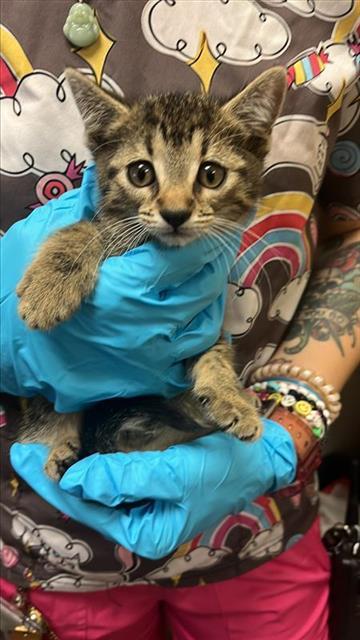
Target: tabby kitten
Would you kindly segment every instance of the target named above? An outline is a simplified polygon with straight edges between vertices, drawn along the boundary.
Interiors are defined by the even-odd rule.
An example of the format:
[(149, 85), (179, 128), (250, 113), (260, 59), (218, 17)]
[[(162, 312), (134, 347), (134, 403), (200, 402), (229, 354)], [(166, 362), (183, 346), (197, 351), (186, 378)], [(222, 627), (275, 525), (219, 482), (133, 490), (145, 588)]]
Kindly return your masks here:
[[(95, 288), (99, 264), (106, 257), (118, 255), (150, 238), (167, 245), (182, 246), (205, 234), (217, 236), (220, 230), (233, 229), (258, 198), (264, 158), (268, 150), (272, 126), (281, 108), (286, 88), (285, 71), (278, 67), (265, 72), (242, 92), (223, 105), (207, 95), (169, 94), (146, 98), (129, 107), (117, 97), (106, 93), (76, 70), (67, 70), (66, 75), (85, 123), (88, 145), (96, 161), (101, 197), (99, 211), (91, 222), (84, 221), (58, 231), (44, 243), (18, 285), (19, 313), (31, 329), (47, 330), (68, 319)], [(261, 424), (256, 410), (245, 393), (241, 391), (233, 365), (231, 347), (222, 340), (188, 367), (192, 383), (192, 390), (171, 401), (148, 397), (104, 402), (84, 414), (56, 414), (46, 401), (35, 400), (28, 411), (21, 433), (21, 440), (43, 442), (51, 446), (45, 469), (49, 476), (57, 480), (66, 467), (73, 463), (78, 457), (96, 451), (162, 449), (174, 443), (190, 440), (211, 430), (224, 429), (241, 438), (254, 439), (261, 434)]]

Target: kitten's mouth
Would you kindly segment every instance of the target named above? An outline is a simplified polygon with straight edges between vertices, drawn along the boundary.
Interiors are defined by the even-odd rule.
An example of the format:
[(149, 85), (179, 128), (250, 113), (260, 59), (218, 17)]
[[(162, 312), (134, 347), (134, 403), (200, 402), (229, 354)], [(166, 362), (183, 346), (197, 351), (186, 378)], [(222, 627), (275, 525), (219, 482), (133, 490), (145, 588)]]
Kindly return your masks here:
[(182, 228), (177, 229), (169, 230), (167, 231), (159, 230), (154, 234), (156, 239), (160, 242), (165, 244), (169, 246), (183, 246), (193, 241), (201, 235), (194, 229)]

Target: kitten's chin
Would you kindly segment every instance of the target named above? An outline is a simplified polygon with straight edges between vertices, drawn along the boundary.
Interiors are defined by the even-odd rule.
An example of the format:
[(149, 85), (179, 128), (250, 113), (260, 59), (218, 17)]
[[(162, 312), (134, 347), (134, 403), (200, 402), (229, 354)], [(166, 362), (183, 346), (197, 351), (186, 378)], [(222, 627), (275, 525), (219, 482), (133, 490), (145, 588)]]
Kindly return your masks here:
[(184, 231), (174, 232), (156, 233), (155, 238), (158, 242), (167, 246), (177, 246), (179, 247), (184, 246), (194, 241), (199, 238), (201, 234), (197, 232), (193, 231)]

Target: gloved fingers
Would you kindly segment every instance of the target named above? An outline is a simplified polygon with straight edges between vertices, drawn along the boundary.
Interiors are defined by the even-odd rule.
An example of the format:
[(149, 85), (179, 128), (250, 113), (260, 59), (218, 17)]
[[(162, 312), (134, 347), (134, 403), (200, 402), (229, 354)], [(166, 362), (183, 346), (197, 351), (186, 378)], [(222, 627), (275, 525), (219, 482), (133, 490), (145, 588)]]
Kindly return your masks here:
[(280, 425), (271, 419), (263, 418), (264, 430), (263, 435), (264, 447), (268, 454), (268, 458), (271, 462), (274, 470), (274, 479), (273, 486), (267, 490), (273, 492), (290, 484), (294, 481), (296, 473), (297, 463), (297, 455), (293, 439), (289, 433)]
[(118, 291), (129, 304), (133, 301), (139, 305), (145, 305), (161, 318), (171, 320), (174, 325), (179, 317), (182, 326), (211, 304), (217, 297), (221, 296), (226, 288), (226, 283), (231, 264), (225, 255), (216, 256), (212, 261), (203, 263), (201, 256), (188, 262), (183, 254), (188, 247), (183, 247), (179, 254), (183, 266), (177, 270), (173, 268), (173, 256), (178, 256), (173, 248), (173, 254), (167, 256), (167, 263), (162, 266), (156, 265), (156, 253), (158, 249), (151, 242), (131, 251), (129, 255), (108, 258), (101, 266), (99, 272), (99, 277), (93, 302), (96, 306), (100, 304), (110, 308), (118, 309)]
[(110, 507), (116, 506), (124, 503), (142, 500), (163, 500), (175, 502), (181, 501), (184, 493), (183, 483), (181, 479), (182, 471), (181, 461), (174, 465), (171, 460), (173, 456), (167, 452), (144, 452), (105, 454), (95, 454), (77, 462), (68, 469), (60, 481), (60, 485), (63, 490), (82, 499), (95, 501)]
[[(153, 242), (149, 242), (118, 257), (111, 257), (102, 264), (97, 288), (116, 290), (121, 290), (131, 297), (136, 289), (138, 299), (142, 294), (148, 303), (151, 299), (155, 303), (160, 299), (162, 307), (173, 303), (173, 296), (178, 304), (184, 304), (189, 307), (193, 317), (223, 293), (227, 278), (235, 258), (236, 253), (232, 247), (224, 247), (219, 241), (209, 245), (208, 239), (200, 239), (180, 249), (163, 247)], [(181, 317), (187, 316), (186, 310), (181, 305)]]
[(17, 473), (19, 470), (26, 472), (29, 465), (30, 458), (33, 454), (33, 467), (34, 473), (44, 469), (43, 468), (50, 449), (46, 446), (41, 444), (23, 444), (16, 442), (10, 447), (10, 460), (12, 465)]
[(176, 445), (163, 451), (104, 454), (95, 454), (78, 462), (70, 467), (60, 481), (61, 488), (70, 493), (84, 499), (96, 501), (111, 507), (141, 500), (158, 500), (174, 504), (180, 504), (186, 500), (194, 487), (200, 488), (204, 481), (210, 486), (216, 486), (228, 472), (231, 462), (234, 444), (246, 449), (248, 445), (236, 441), (231, 435), (217, 433), (204, 436), (190, 443)]
[(218, 340), (221, 334), (221, 329), (225, 307), (225, 296), (219, 296), (217, 300), (213, 301), (212, 305), (200, 311), (196, 316), (192, 318), (188, 324), (176, 333), (173, 337), (172, 342), (174, 357), (177, 362), (183, 361), (203, 353), (212, 347)]
[[(48, 447), (40, 444), (28, 444), (14, 443), (10, 450), (10, 460), (13, 467), (20, 477), (22, 477), (33, 490), (54, 507), (77, 521), (94, 528), (94, 522), (101, 522), (103, 526), (103, 530), (105, 533), (105, 524), (108, 523), (112, 511), (100, 505), (87, 503), (74, 496), (70, 495), (61, 489), (59, 484), (48, 477), (44, 471), (44, 467), (48, 454)], [(111, 532), (111, 526), (109, 526), (108, 533)]]
[(140, 553), (151, 558), (163, 557), (168, 553), (167, 549), (174, 549), (177, 543), (174, 535), (181, 511), (173, 505), (152, 502), (139, 507), (115, 509), (100, 505), (93, 502), (89, 503), (61, 489), (60, 485), (49, 478), (43, 470), (48, 454), (48, 447), (38, 444), (24, 444), (16, 443), (11, 446), (10, 455), (11, 463), (16, 472), (27, 482), (32, 489), (55, 508), (77, 521), (96, 530), (107, 538), (123, 546), (131, 551)]
[[(219, 296), (223, 294), (226, 288), (227, 278), (231, 268), (232, 262), (232, 256), (230, 257), (226, 254), (219, 254), (214, 260), (203, 265), (201, 269), (196, 272), (192, 272), (190, 282), (189, 279), (181, 281), (172, 294), (178, 300), (191, 301), (191, 309), (195, 309), (197, 313)], [(199, 298), (202, 302), (201, 307), (196, 308), (196, 301)], [(191, 281), (191, 287), (188, 285)]]
[(124, 547), (137, 554), (150, 559), (157, 559), (162, 558), (175, 550), (181, 544), (184, 527), (187, 519), (186, 511), (181, 506), (159, 501), (154, 501), (141, 506), (128, 509), (124, 506), (117, 510), (118, 518), (114, 520), (111, 535)]

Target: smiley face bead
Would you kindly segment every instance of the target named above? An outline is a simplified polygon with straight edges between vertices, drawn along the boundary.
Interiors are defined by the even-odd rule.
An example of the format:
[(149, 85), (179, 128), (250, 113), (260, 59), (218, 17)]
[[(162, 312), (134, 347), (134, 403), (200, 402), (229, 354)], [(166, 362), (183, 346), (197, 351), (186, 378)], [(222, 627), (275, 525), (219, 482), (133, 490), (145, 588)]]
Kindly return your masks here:
[(310, 403), (304, 400), (300, 400), (295, 403), (294, 408), (295, 412), (300, 416), (305, 417), (312, 412), (312, 407)]

